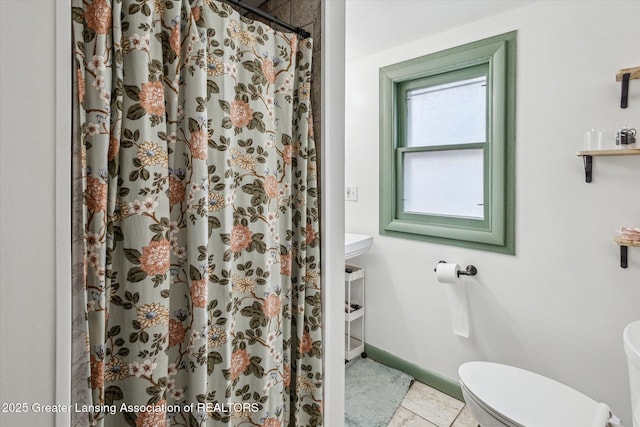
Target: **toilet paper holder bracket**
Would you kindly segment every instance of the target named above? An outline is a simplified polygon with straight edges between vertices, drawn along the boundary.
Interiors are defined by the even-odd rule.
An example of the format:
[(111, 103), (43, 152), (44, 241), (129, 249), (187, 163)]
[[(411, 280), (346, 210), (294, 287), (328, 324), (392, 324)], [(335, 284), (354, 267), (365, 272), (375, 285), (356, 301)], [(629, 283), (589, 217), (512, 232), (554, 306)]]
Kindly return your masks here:
[[(462, 275), (471, 276), (475, 276), (477, 273), (477, 268), (473, 265), (468, 265), (465, 269), (464, 271), (458, 271), (457, 273), (458, 278)], [(442, 263), (446, 263), (447, 262), (442, 260), (438, 262), (438, 264)], [(436, 268), (438, 267), (434, 268), (434, 272), (438, 269)]]

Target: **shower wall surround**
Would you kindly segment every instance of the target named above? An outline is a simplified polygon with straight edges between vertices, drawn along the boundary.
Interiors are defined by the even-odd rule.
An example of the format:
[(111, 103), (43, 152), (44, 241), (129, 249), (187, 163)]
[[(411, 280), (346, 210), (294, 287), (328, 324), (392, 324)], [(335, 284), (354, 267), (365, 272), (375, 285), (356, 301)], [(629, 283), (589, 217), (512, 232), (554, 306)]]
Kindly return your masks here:
[[(321, 116), (322, 116), (321, 93), (322, 23), (321, 15), (322, 7), (322, 0), (268, 0), (259, 8), (275, 17), (296, 27), (302, 28), (310, 33), (313, 39), (312, 72), (313, 77), (311, 102), (313, 106), (313, 127), (316, 146), (319, 153), (322, 151)], [(246, 17), (267, 22), (262, 18), (254, 14), (248, 13)], [(319, 154), (318, 159), (322, 158)]]

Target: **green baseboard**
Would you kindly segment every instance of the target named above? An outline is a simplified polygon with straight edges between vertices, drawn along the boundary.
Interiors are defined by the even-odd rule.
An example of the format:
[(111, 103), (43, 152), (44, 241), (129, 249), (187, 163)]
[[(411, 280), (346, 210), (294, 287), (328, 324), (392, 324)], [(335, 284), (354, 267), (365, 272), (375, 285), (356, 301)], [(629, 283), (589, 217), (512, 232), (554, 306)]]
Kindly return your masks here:
[(423, 368), (380, 349), (365, 343), (365, 349), (367, 356), (374, 360), (390, 367), (401, 371), (412, 376), (417, 380), (463, 402), (463, 397), (460, 385), (455, 381)]

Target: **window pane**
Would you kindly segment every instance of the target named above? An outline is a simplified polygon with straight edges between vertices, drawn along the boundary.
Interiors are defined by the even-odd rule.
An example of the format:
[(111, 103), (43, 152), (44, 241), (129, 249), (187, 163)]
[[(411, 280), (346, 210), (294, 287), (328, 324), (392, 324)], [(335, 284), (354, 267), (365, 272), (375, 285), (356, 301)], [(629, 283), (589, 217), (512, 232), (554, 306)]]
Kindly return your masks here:
[(413, 147), (482, 142), (486, 141), (486, 76), (482, 76), (471, 79), (457, 81), (445, 84), (411, 90), (407, 92), (407, 147)]
[(404, 178), (404, 213), (410, 213), (439, 215), (484, 219), (483, 164), (483, 149), (465, 149), (463, 150), (452, 150), (404, 153), (403, 168)]

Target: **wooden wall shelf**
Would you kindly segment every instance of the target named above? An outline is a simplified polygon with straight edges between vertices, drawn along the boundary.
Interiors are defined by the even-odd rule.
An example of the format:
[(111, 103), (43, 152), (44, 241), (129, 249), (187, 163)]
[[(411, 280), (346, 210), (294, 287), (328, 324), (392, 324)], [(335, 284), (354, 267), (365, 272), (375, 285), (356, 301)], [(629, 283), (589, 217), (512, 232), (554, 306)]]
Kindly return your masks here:
[(617, 72), (616, 77), (616, 81), (619, 82), (623, 80), (625, 74), (629, 74), (629, 79), (640, 79), (640, 67), (632, 67), (630, 68), (622, 69)]
[(583, 157), (585, 170), (585, 182), (589, 183), (592, 182), (593, 158), (595, 156), (619, 156), (640, 155), (640, 149), (636, 148), (621, 148), (617, 149), (597, 150), (592, 150), (578, 151), (577, 156)]
[(619, 149), (595, 150), (578, 151), (577, 156), (613, 156), (636, 155), (640, 155), (640, 148), (630, 148), (626, 149), (623, 148)]
[(620, 237), (616, 237), (615, 241), (616, 241), (617, 244), (621, 246), (625, 246), (640, 247), (640, 241), (624, 239)]

